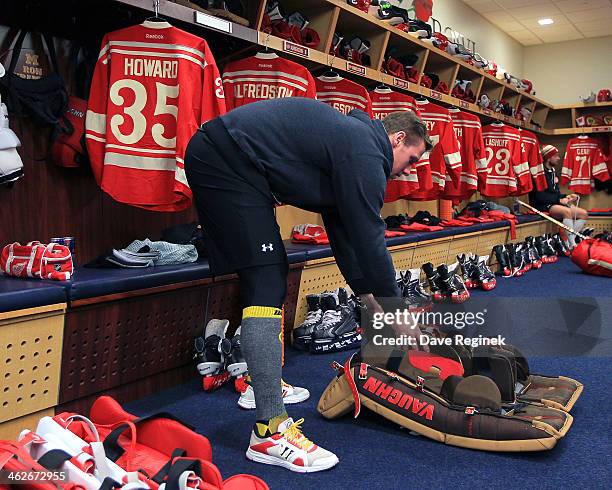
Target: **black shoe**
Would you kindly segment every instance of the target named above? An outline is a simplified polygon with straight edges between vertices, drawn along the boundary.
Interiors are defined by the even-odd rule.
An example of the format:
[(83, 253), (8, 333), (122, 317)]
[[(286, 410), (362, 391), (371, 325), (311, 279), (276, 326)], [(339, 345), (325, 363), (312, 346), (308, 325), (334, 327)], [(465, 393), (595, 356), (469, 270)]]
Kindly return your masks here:
[(349, 306), (341, 303), (337, 295), (333, 293), (325, 293), (321, 295), (320, 303), (323, 313), (321, 321), (315, 327), (312, 332), (312, 342), (323, 339), (330, 339), (342, 336), (346, 334), (357, 330), (357, 324), (355, 320), (354, 315)]
[(240, 339), (241, 333), (241, 326), (239, 326), (231, 340), (231, 355), (230, 353), (227, 369), (231, 376), (238, 377), (247, 375), (247, 363), (241, 351)]
[(226, 364), (232, 353), (232, 344), (231, 340), (226, 338), (226, 332), (229, 325), (229, 320), (223, 320), (211, 319), (205, 328), (204, 337), (197, 337), (194, 342), (195, 346), (195, 353), (194, 357), (197, 369), (203, 377), (203, 386), (206, 391), (211, 391), (225, 384), (231, 378), (226, 368)]
[(552, 243), (553, 247), (559, 256), (564, 256), (568, 257), (571, 253), (562, 239), (559, 233), (555, 233), (557, 234), (552, 235)]
[(509, 260), (510, 267), (512, 272), (511, 275), (519, 277), (523, 275), (524, 271), (524, 259), (523, 254), (520, 248), (520, 244), (507, 244), (506, 248), (508, 252)]
[(423, 264), (422, 268), (426, 275), (431, 295), (431, 296), (435, 302), (440, 302), (444, 301), (445, 297), (443, 292), (441, 279), (437, 271), (436, 271), (431, 263)]
[(293, 330), (293, 338), (294, 346), (303, 350), (308, 350), (313, 331), (321, 322), (323, 314), (320, 303), (321, 299), (321, 295), (311, 294), (306, 297), (308, 308), (307, 316), (303, 323), (298, 327)]
[(468, 289), (472, 289), (477, 288), (479, 284), (477, 276), (477, 262), (474, 261), (469, 257), (464, 254), (457, 255), (457, 259), (461, 267), (462, 273), (462, 278), (465, 285)]
[(542, 260), (540, 255), (535, 245), (535, 238), (532, 236), (528, 236), (525, 241), (528, 251), (530, 261), (533, 269), (540, 269), (542, 265)]
[[(588, 227), (589, 228), (585, 228), (579, 232), (582, 235), (586, 237), (591, 237), (595, 231), (594, 228)], [(575, 237), (575, 243), (578, 244), (582, 241), (582, 237), (581, 239), (577, 234)]]
[(450, 299), (451, 302), (456, 303), (462, 303), (469, 299), (470, 295), (461, 278), (453, 272), (451, 272), (446, 264), (438, 266), (437, 270), (442, 286), (444, 297)]
[(486, 291), (493, 290), (496, 286), (496, 280), (495, 275), (490, 268), (486, 262), (486, 257), (479, 258), (481, 257), (474, 257), (475, 263), (477, 281), (482, 289)]
[(529, 251), (529, 246), (527, 242), (523, 242), (519, 244), (520, 246), (520, 251), (522, 255), (523, 267), (523, 271), (524, 273), (532, 269), (532, 264), (531, 257)]
[(509, 253), (506, 246), (502, 244), (493, 247), (492, 251), (495, 255), (499, 266), (498, 273), (506, 277), (511, 275), (512, 273), (509, 256)]
[(414, 270), (408, 270), (403, 273), (399, 272), (401, 277), (399, 283), (401, 283), (400, 288), (401, 292), (409, 311), (429, 311), (433, 308), (432, 296), (426, 292), (421, 285), (419, 275), (420, 269), (416, 269)]
[(555, 251), (552, 247), (546, 236), (542, 235), (535, 238), (535, 245), (538, 252), (542, 259), (542, 263), (554, 263), (557, 259)]

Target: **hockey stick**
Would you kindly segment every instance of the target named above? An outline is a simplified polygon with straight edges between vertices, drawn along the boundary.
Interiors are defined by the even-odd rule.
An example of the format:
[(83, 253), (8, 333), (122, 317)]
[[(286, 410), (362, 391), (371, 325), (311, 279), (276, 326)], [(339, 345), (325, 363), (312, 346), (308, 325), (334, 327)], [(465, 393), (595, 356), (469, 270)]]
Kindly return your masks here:
[(529, 204), (517, 199), (518, 203), (526, 207), (547, 220), (555, 224), (569, 232), (576, 235), (583, 240), (592, 238), (579, 233), (570, 227), (549, 216), (538, 210)]

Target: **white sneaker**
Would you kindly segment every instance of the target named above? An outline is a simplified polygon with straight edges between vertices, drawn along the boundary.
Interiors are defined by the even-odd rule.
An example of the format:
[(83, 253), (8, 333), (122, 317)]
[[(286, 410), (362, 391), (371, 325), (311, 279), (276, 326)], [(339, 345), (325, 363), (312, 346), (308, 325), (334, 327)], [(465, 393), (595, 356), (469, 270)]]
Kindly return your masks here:
[[(284, 404), (293, 404), (302, 402), (308, 399), (310, 395), (310, 393), (308, 389), (300, 387), (295, 387), (281, 380), (282, 392), (283, 400)], [(253, 388), (249, 383), (246, 390), (241, 395), (238, 401), (238, 405), (242, 408), (247, 409), (256, 409), (256, 403)]]
[(329, 469), (338, 464), (339, 460), (335, 454), (320, 447), (315, 444), (302, 434), (300, 427), (304, 419), (294, 422), (291, 417), (278, 426), (278, 432), (270, 434), (265, 437), (259, 437), (254, 430), (251, 435), (249, 448), (246, 453), (247, 458), (256, 462), (284, 467), (292, 471), (303, 473), (315, 472)]

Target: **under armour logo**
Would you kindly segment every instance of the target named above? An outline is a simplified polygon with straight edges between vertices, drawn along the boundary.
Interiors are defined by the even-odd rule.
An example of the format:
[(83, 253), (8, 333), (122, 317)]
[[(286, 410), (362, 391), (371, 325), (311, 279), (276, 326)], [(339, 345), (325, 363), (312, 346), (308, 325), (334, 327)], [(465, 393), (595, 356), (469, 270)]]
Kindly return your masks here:
[(267, 244), (263, 244), (261, 245), (262, 249), (262, 252), (266, 252), (273, 251), (273, 244), (271, 243)]

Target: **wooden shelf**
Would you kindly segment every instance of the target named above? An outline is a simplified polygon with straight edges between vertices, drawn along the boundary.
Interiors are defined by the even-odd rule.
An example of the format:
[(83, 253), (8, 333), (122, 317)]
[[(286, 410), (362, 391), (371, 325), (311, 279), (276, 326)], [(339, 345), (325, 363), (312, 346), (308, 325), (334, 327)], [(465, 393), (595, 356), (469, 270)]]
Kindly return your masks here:
[(612, 107), (612, 100), (607, 102), (580, 103), (573, 104), (557, 105), (554, 106), (554, 109), (560, 110), (565, 109), (581, 109), (585, 108), (608, 107)]
[(612, 126), (599, 126), (597, 127), (569, 128), (559, 128), (546, 131), (546, 134), (559, 135), (573, 135), (586, 134), (605, 133), (612, 132)]

